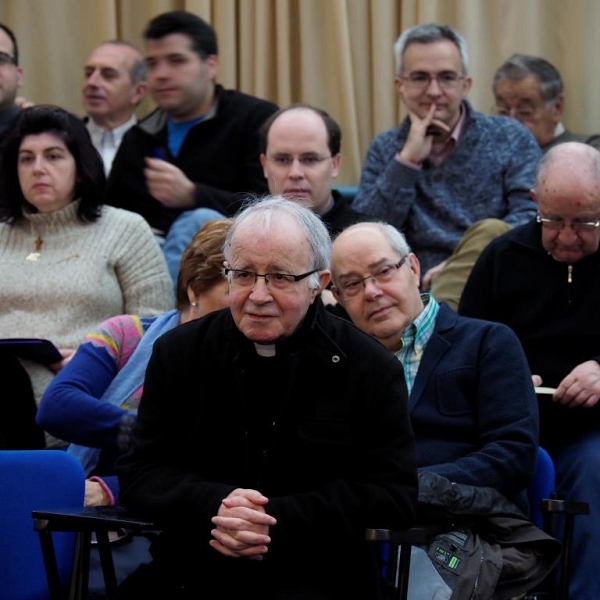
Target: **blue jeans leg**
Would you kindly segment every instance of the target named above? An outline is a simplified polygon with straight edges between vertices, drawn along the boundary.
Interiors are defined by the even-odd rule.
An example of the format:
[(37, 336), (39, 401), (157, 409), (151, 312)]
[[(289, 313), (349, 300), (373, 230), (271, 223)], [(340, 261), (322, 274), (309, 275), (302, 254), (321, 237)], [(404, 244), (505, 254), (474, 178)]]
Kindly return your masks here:
[(557, 490), (560, 496), (568, 500), (585, 502), (589, 504), (590, 514), (575, 516), (570, 568), (569, 598), (580, 600), (596, 600), (600, 598), (600, 577), (597, 572), (600, 561), (600, 481), (600, 431), (582, 434), (579, 440), (566, 446), (554, 456), (557, 481)]

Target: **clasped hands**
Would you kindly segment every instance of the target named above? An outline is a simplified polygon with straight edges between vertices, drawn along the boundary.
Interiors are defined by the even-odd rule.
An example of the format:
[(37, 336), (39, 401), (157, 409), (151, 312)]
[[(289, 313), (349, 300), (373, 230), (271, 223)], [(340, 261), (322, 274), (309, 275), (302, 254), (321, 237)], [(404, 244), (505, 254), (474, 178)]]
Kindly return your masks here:
[(245, 558), (251, 560), (262, 560), (264, 555), (268, 550), (268, 545), (271, 541), (269, 534), (269, 528), (277, 523), (275, 518), (267, 514), (264, 508), (269, 499), (256, 490), (237, 488), (222, 500), (217, 515), (211, 519), (215, 527), (211, 532), (213, 538), (209, 543), (212, 548), (226, 556), (237, 558)]

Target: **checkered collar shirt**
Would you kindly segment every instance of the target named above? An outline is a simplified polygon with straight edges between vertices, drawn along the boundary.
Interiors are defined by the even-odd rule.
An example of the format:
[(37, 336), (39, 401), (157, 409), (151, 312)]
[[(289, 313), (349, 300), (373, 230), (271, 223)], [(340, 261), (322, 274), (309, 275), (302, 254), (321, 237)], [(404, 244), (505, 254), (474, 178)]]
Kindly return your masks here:
[(426, 346), (435, 328), (436, 319), (439, 309), (439, 305), (435, 299), (429, 294), (420, 294), (424, 304), (424, 309), (410, 325), (406, 327), (401, 337), (402, 343), (402, 348), (395, 354), (401, 362), (404, 368), (406, 380), (409, 396), (412, 390), (420, 364), (421, 359)]

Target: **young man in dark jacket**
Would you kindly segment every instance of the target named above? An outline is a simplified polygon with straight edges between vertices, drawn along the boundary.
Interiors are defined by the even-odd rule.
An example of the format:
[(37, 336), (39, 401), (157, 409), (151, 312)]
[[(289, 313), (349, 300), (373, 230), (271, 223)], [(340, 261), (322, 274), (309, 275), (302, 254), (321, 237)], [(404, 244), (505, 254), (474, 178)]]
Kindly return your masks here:
[(208, 219), (233, 215), (247, 194), (263, 194), (268, 192), (259, 161), (258, 130), (267, 117), (277, 110), (276, 104), (233, 90), (229, 90), (216, 83), (219, 66), (217, 36), (213, 28), (197, 15), (183, 11), (173, 11), (159, 15), (150, 21), (144, 33), (148, 88), (159, 107), (125, 134), (113, 163), (106, 194), (107, 203), (139, 213), (146, 219), (162, 243), (172, 273), (176, 271), (181, 253), (202, 223)]

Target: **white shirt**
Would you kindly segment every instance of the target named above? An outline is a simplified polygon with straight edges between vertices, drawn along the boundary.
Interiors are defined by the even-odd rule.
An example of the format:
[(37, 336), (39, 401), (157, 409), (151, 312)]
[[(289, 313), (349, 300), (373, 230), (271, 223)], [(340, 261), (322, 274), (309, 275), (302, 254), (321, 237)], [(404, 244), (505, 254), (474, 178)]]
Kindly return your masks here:
[(91, 117), (88, 118), (87, 127), (90, 133), (93, 144), (99, 152), (103, 161), (106, 175), (108, 178), (112, 164), (114, 158), (124, 135), (129, 129), (137, 123), (137, 118), (134, 113), (128, 121), (116, 128), (112, 130), (105, 129), (96, 124)]

